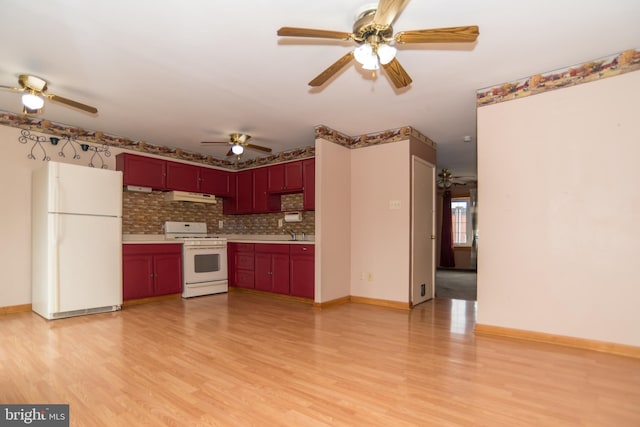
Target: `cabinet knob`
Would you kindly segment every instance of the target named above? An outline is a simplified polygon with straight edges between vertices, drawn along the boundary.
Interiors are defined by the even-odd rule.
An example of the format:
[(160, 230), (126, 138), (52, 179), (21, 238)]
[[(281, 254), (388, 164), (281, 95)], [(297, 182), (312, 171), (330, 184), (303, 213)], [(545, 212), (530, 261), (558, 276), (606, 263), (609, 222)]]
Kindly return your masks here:
[(302, 248), (303, 251), (307, 251), (307, 248), (305, 247)]

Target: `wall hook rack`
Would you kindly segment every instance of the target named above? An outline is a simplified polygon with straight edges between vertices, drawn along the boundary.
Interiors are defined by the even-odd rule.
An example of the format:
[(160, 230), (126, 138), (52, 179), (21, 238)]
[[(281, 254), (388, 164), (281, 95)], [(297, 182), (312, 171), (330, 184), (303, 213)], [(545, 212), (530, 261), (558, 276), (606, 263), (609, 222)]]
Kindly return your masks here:
[(89, 160), (88, 166), (95, 168), (99, 159), (99, 167), (103, 169), (108, 169), (108, 165), (105, 162), (105, 157), (110, 157), (111, 153), (108, 146), (105, 144), (100, 147), (95, 147), (85, 143), (78, 143), (76, 135), (65, 135), (58, 137), (48, 137), (32, 134), (28, 129), (22, 129), (21, 136), (17, 138), (21, 144), (25, 144), (32, 143), (30, 152), (26, 157), (33, 160), (37, 159), (34, 152), (42, 151), (42, 161), (47, 161), (51, 160), (43, 143), (48, 140), (55, 148), (63, 141), (64, 141), (58, 153), (59, 157), (66, 158), (69, 154), (73, 160), (81, 159), (80, 151), (86, 152), (90, 151), (93, 152)]

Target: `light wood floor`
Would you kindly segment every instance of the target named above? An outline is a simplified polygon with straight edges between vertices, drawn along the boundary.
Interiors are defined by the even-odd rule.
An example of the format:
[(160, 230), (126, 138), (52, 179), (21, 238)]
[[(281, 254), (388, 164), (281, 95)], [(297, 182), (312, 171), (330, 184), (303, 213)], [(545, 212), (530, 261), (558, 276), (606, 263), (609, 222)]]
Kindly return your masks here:
[(408, 311), (358, 304), (347, 304), (320, 310), (309, 305), (257, 295), (233, 293), (186, 300), (175, 299), (128, 307), (120, 312), (49, 321), (29, 312), (0, 316), (0, 403), (70, 403), (71, 426), (194, 426), (198, 425), (247, 426), (287, 425), (292, 426), (640, 426), (640, 360), (538, 343), (474, 336), (475, 302), (438, 299)]

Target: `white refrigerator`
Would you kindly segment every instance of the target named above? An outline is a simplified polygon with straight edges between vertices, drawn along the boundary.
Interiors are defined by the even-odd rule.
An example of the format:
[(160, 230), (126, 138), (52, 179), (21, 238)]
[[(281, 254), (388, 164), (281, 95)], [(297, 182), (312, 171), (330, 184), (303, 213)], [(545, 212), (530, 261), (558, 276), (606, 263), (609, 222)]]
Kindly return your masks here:
[(32, 180), (32, 310), (46, 319), (54, 319), (87, 314), (118, 310), (122, 304), (122, 172), (48, 161), (43, 167), (33, 171)]

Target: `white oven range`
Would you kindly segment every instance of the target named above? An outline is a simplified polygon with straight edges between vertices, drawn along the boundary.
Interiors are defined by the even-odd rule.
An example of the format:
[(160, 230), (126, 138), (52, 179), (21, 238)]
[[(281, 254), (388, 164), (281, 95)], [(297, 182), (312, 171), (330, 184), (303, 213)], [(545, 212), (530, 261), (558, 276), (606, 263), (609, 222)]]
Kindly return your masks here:
[(170, 240), (180, 240), (183, 244), (183, 284), (182, 297), (187, 298), (206, 295), (228, 292), (227, 254), (227, 242), (225, 238), (208, 235), (206, 222), (182, 222), (168, 221), (164, 223), (165, 239)]

